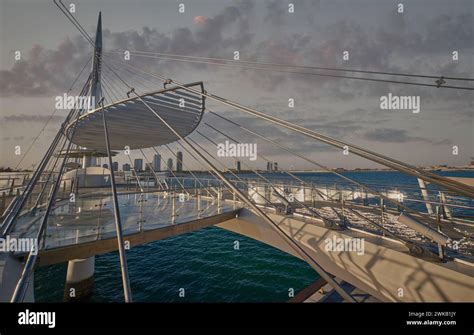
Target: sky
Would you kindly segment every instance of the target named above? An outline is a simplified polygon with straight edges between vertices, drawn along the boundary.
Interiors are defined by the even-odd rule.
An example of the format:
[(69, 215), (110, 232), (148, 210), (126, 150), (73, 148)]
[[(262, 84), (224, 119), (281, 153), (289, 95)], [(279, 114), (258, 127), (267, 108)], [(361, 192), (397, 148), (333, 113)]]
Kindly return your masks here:
[[(469, 91), (370, 82), (206, 65), (154, 59), (133, 54), (137, 51), (232, 59), (234, 51), (239, 51), (241, 60), (313, 66), (474, 78), (473, 0), (435, 1), (347, 0), (343, 1), (292, 0), (228, 1), (221, 0), (77, 1), (74, 15), (90, 34), (94, 35), (98, 14), (102, 10), (104, 37), (104, 61), (125, 74), (124, 68), (118, 65), (122, 57), (110, 51), (129, 50), (133, 53), (128, 64), (184, 82), (203, 81), (207, 91), (327, 135), (415, 165), (427, 166), (437, 164), (466, 165), (474, 155), (473, 92)], [(15, 155), (15, 147), (19, 145), (24, 153), (39, 133), (39, 137), (22, 162), (20, 168), (27, 168), (41, 159), (67, 112), (57, 111), (43, 130), (54, 109), (55, 97), (65, 93), (92, 53), (91, 47), (51, 1), (0, 0), (0, 166), (15, 166), (23, 156)], [(362, 168), (378, 166), (371, 162), (326, 145), (208, 100), (208, 108), (329, 167)], [(205, 115), (204, 120), (220, 128), (241, 142), (258, 144), (258, 154), (278, 162), (281, 169), (313, 169), (310, 164), (256, 138), (213, 116)], [(420, 100), (420, 113), (403, 110), (384, 110), (380, 108), (380, 98), (389, 94), (400, 96), (417, 96)], [(157, 80), (142, 81), (139, 76), (128, 75), (127, 79), (143, 85), (143, 89), (159, 89), (163, 85)], [(203, 124), (198, 129), (218, 142), (226, 140)], [(117, 80), (109, 73), (104, 80), (124, 94)], [(264, 168), (267, 163), (261, 159), (255, 162), (243, 159), (248, 166)], [(191, 135), (214, 154), (217, 148), (195, 135)], [(202, 168), (185, 154), (184, 164), (191, 168)], [(86, 70), (76, 83), (75, 92), (85, 80)], [(404, 13), (397, 13), (398, 3), (404, 3)], [(186, 5), (184, 14), (177, 11), (180, 3)], [(227, 166), (235, 165), (232, 159), (222, 159)], [(288, 3), (294, 3), (294, 13), (288, 13)], [(349, 51), (349, 60), (343, 60), (343, 51)], [(295, 103), (293, 109), (287, 105), (290, 97)], [(453, 61), (452, 52), (457, 50), (459, 58)], [(21, 51), (21, 60), (15, 59), (16, 51)], [(162, 150), (165, 159), (169, 156), (166, 148)], [(120, 155), (116, 158), (123, 164), (125, 158)], [(139, 152), (132, 152), (132, 158), (139, 157)], [(144, 150), (150, 158), (153, 151)], [(173, 151), (180, 147), (172, 143)], [(470, 85), (469, 81), (455, 84)], [(71, 1), (63, 1), (68, 7)]]

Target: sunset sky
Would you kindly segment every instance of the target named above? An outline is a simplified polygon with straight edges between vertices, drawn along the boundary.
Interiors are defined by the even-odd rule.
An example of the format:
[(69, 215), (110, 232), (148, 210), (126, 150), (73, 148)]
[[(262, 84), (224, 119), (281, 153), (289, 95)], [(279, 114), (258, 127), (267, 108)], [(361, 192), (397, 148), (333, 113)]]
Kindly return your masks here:
[[(344, 1), (271, 0), (263, 1), (186, 0), (125, 1), (99, 0), (95, 1), (77, 1), (75, 16), (92, 36), (95, 31), (98, 14), (102, 10), (105, 51), (129, 50), (232, 59), (234, 51), (239, 51), (240, 59), (263, 62), (474, 78), (473, 0), (433, 1), (348, 0)], [(473, 91), (466, 91), (327, 78), (188, 63), (139, 57), (133, 54), (129, 64), (184, 82), (203, 81), (207, 91), (325, 134), (416, 165), (467, 165), (474, 154)], [(20, 159), (13, 151), (17, 144), (25, 150), (40, 131), (54, 110), (55, 97), (65, 93), (92, 52), (92, 48), (51, 1), (0, 0), (0, 142), (0, 166), (15, 166)], [(208, 105), (211, 109), (326, 165), (345, 168), (374, 167), (373, 163), (351, 155), (345, 156), (341, 151), (210, 101)], [(280, 168), (309, 169), (313, 167), (211, 116), (205, 116), (204, 120), (221, 128), (230, 135), (246, 142), (258, 144), (258, 152), (279, 162)], [(66, 111), (59, 111), (52, 119), (20, 167), (26, 169), (40, 160), (66, 115)], [(405, 110), (384, 110), (380, 108), (380, 98), (389, 94), (395, 95), (420, 96), (420, 114)], [(207, 127), (200, 129), (220, 143), (226, 140)], [(266, 162), (259, 160), (248, 164), (264, 169)], [(185, 162), (191, 169), (200, 167), (191, 162), (185, 152)], [(397, 13), (398, 2), (404, 2), (404, 14)], [(185, 13), (178, 13), (178, 3), (185, 3)], [(288, 108), (288, 98), (295, 99), (295, 108)], [(295, 13), (288, 13), (289, 2), (295, 4)], [(459, 60), (453, 62), (452, 51), (459, 51)], [(202, 141), (211, 152), (216, 153), (216, 148)], [(21, 51), (21, 60), (15, 60), (15, 51)], [(343, 60), (343, 51), (349, 51), (349, 60)], [(228, 166), (234, 165), (232, 159), (222, 159)], [(453, 146), (459, 147), (459, 155), (453, 155)], [(104, 62), (109, 57), (117, 57), (112, 54), (104, 54)], [(167, 158), (168, 154), (165, 148), (162, 155)], [(156, 82), (156, 90), (163, 86)], [(79, 79), (84, 82), (86, 74)]]

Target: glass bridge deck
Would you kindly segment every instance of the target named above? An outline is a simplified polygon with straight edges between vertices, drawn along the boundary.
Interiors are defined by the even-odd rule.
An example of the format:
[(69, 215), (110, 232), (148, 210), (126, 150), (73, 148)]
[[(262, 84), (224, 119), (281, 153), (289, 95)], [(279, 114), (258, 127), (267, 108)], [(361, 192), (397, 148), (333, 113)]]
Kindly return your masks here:
[[(122, 227), (124, 236), (137, 233), (144, 232), (174, 225), (178, 225), (195, 220), (233, 211), (235, 209), (232, 203), (221, 201), (219, 206), (216, 198), (191, 196), (179, 197), (176, 193), (173, 197), (170, 193), (156, 192), (157, 193), (119, 194), (118, 197)], [(102, 195), (76, 198), (75, 202), (66, 201), (60, 202), (49, 216), (44, 242), (40, 249), (50, 249), (69, 246), (88, 242), (108, 239), (116, 237), (116, 230), (112, 199), (112, 195)], [(37, 210), (35, 214), (28, 213), (18, 218), (10, 237), (19, 238), (35, 238), (44, 213), (44, 208)]]

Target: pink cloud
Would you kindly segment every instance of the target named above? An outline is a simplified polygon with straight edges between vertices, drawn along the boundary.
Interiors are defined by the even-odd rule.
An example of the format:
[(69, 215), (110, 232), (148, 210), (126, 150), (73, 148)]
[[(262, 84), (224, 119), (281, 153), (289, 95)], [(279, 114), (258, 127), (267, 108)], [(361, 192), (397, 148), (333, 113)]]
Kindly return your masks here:
[(194, 19), (194, 23), (198, 25), (200, 25), (204, 24), (204, 23), (206, 20), (207, 19), (203, 16), (195, 16)]

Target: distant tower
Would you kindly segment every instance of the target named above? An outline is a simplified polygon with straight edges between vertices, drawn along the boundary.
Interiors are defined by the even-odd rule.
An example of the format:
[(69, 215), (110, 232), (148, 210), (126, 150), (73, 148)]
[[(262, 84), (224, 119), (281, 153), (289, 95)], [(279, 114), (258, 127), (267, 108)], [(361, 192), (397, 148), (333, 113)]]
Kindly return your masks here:
[(273, 165), (273, 171), (278, 171), (278, 162), (274, 162)]
[(140, 159), (138, 158), (134, 160), (134, 170), (137, 172), (139, 172), (143, 170), (143, 159)]
[(102, 49), (102, 35), (101, 12), (99, 15), (96, 33), (94, 51), (94, 56), (92, 64), (92, 75), (89, 88), (89, 96), (95, 100), (95, 105), (92, 106), (92, 110), (98, 107), (99, 102), (102, 97), (101, 81)]
[(153, 167), (156, 173), (161, 171), (161, 156), (159, 154), (155, 154), (154, 156), (153, 163)]
[(173, 162), (172, 158), (169, 158), (167, 162), (167, 168), (169, 171), (173, 171)]
[[(101, 13), (99, 13), (96, 32), (94, 48), (94, 55), (93, 59), (90, 79), (87, 91), (84, 96), (91, 100), (89, 104), (90, 110), (96, 109), (102, 97), (101, 80), (102, 47), (102, 32)], [(82, 163), (82, 168), (92, 167), (97, 166), (97, 158), (90, 154), (83, 156)], [(86, 110), (81, 110), (81, 113), (86, 113)]]
[(267, 162), (267, 171), (270, 172), (272, 171), (272, 168), (273, 166), (271, 162)]
[(238, 161), (236, 163), (236, 168), (237, 172), (241, 172), (241, 163), (242, 162)]
[[(71, 289), (74, 288), (74, 298), (69, 293), (64, 295), (65, 300), (69, 301), (74, 300), (78, 300), (91, 294), (93, 290), (93, 278), (95, 270), (95, 255), (84, 259), (75, 259), (68, 261), (66, 281), (64, 288), (64, 292), (71, 292)], [(94, 46), (94, 53), (88, 91), (84, 94), (90, 98), (89, 105), (89, 109), (93, 109), (97, 108), (102, 97), (101, 80), (102, 41), (102, 33), (101, 12), (99, 15)], [(91, 155), (84, 155), (82, 162), (84, 169), (96, 165), (96, 158)], [(87, 110), (81, 110), (81, 113), (85, 113)]]
[(126, 163), (124, 165), (123, 163), (122, 170), (125, 171), (130, 171), (131, 167), (130, 164)]
[(182, 172), (183, 168), (183, 153), (180, 151), (178, 151), (176, 157), (176, 171), (178, 172)]

